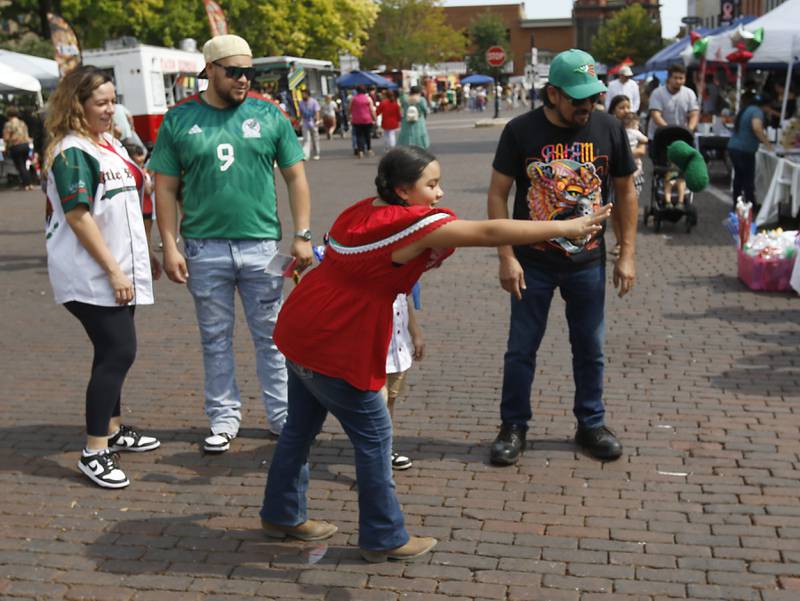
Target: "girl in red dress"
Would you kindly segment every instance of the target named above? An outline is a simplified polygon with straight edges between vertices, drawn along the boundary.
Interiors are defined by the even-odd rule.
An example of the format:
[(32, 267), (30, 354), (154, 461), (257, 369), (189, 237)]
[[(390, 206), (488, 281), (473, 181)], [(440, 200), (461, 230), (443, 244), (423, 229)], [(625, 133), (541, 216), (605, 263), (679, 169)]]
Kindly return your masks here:
[(269, 537), (323, 540), (337, 532), (336, 525), (307, 518), (306, 494), (309, 480), (308, 452), (328, 413), (335, 415), (353, 444), (358, 490), (359, 516), (359, 546), (366, 561), (405, 560), (425, 554), (438, 543), (434, 538), (408, 536), (396, 494), (391, 469), (392, 427), (385, 400), (380, 392), (386, 377), (385, 367), (392, 326), (392, 304), (398, 293), (408, 294), (423, 272), (440, 265), (457, 247), (530, 244), (558, 237), (577, 239), (597, 232), (611, 211), (608, 205), (593, 215), (564, 221), (487, 220), (477, 221), (458, 220), (452, 210), (436, 207), (443, 195), (440, 183), (440, 167), (434, 156), (421, 148), (411, 146), (392, 149), (380, 162), (376, 182), (378, 196), (364, 199), (343, 212), (330, 229), (324, 261), (304, 277), (285, 301), (272, 338), (286, 357), (289, 370), (288, 417), (272, 458), (261, 516), (263, 529)]

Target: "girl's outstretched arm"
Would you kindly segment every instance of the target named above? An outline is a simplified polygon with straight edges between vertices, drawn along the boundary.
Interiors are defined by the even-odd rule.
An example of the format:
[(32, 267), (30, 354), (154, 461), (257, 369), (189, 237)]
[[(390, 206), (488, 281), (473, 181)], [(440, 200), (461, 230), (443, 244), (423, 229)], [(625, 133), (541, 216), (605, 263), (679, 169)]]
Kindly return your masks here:
[(593, 234), (601, 230), (602, 224), (611, 214), (611, 205), (604, 205), (592, 215), (566, 220), (544, 221), (532, 221), (508, 219), (497, 219), (478, 221), (456, 220), (445, 224), (415, 242), (392, 253), (392, 260), (404, 264), (428, 248), (487, 247), (506, 245), (526, 245), (561, 237), (572, 239), (579, 239)]

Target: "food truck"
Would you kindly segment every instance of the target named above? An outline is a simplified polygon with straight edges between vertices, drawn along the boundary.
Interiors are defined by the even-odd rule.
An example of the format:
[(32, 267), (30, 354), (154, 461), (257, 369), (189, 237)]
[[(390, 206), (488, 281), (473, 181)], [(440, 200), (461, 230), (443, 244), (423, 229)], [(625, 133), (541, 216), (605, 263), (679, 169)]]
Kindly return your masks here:
[(296, 124), (298, 113), (298, 103), (300, 99), (300, 90), (306, 88), (310, 90), (311, 95), (321, 101), (325, 94), (334, 95), (336, 89), (335, 82), (338, 72), (333, 63), (329, 61), (289, 56), (275, 56), (267, 57), (253, 58), (253, 65), (257, 71), (253, 87), (270, 96), (283, 106)]
[(132, 113), (136, 131), (144, 143), (155, 142), (157, 131), (167, 110), (185, 98), (205, 88), (206, 82), (197, 78), (205, 63), (201, 52), (139, 44), (133, 37), (107, 42), (105, 49), (83, 51), (83, 63), (107, 71), (114, 81), (118, 100)]

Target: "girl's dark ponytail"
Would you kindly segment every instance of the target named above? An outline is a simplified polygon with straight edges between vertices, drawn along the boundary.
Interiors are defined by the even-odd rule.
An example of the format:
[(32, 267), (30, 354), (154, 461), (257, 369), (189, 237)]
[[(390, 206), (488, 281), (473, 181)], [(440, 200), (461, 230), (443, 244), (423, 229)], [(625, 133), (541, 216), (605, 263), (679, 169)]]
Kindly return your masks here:
[(389, 151), (380, 161), (375, 182), (377, 193), (381, 200), (388, 204), (403, 205), (407, 204), (396, 192), (397, 187), (413, 186), (420, 177), (425, 168), (432, 162), (436, 160), (435, 156), (426, 150), (415, 146), (400, 146)]

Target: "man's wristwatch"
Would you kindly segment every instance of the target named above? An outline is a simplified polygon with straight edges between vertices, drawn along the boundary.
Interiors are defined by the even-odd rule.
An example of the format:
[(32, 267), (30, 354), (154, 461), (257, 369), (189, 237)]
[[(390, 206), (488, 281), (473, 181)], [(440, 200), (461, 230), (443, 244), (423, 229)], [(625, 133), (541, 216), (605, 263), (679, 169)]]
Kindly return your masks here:
[(312, 234), (309, 228), (304, 229), (295, 232), (293, 237), (299, 238), (305, 241), (312, 241)]

